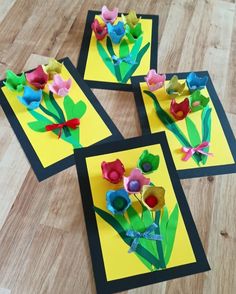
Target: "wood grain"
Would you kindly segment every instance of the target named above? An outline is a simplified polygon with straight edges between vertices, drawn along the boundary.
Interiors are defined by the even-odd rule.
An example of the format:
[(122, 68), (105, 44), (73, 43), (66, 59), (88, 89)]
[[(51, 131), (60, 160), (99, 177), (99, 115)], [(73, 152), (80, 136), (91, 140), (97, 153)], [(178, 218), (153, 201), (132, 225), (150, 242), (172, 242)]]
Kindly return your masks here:
[[(114, 1), (53, 0), (49, 1), (0, 0), (0, 68), (1, 78), (5, 77), (4, 71), (9, 68), (17, 72), (29, 69), (46, 61), (48, 57), (62, 58), (68, 55), (76, 65), (81, 44), (87, 9), (100, 9), (104, 3), (110, 7), (118, 6), (121, 12), (133, 8), (140, 13), (160, 14), (159, 41), (159, 72), (171, 72), (208, 69), (235, 134), (236, 128), (236, 93), (235, 89), (236, 63), (236, 1), (204, 0), (178, 0), (144, 1)], [(90, 258), (79, 189), (75, 166), (41, 183), (38, 183), (16, 138), (0, 107), (0, 192), (0, 294), (56, 293), (95, 293), (95, 288)], [(132, 294), (151, 293), (170, 294), (209, 293), (230, 294), (236, 293), (235, 269), (236, 265), (236, 196), (235, 174), (197, 179), (182, 180), (183, 186), (195, 221), (212, 269), (210, 272), (187, 277), (124, 292)], [(102, 90), (93, 91), (125, 137), (133, 137), (141, 134), (140, 127), (132, 93), (118, 92)]]

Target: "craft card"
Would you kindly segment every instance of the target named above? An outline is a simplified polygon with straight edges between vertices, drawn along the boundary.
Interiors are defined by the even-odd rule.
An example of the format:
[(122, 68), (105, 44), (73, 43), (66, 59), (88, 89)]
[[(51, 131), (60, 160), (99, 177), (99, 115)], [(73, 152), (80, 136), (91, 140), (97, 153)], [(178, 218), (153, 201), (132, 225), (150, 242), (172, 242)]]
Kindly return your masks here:
[(184, 73), (161, 75), (156, 74), (154, 70), (150, 70), (147, 77), (143, 76), (132, 78), (132, 83), (138, 112), (143, 134), (165, 131), (176, 168), (180, 178), (188, 178), (213, 175), (236, 172), (236, 145), (234, 136), (222, 106), (213, 85), (208, 72)]
[(184, 193), (177, 175), (164, 132), (150, 135), (87, 148), (75, 150), (75, 157), (79, 180), (86, 224), (95, 279), (98, 293), (112, 293), (171, 279), (204, 271), (209, 270), (209, 266), (185, 197)]
[(98, 88), (116, 90), (132, 91), (132, 87), (130, 83), (130, 77), (145, 74), (150, 67), (157, 68), (158, 23), (158, 16), (141, 14), (137, 15), (133, 10), (126, 14), (119, 13), (117, 8), (111, 11), (104, 5), (101, 11), (88, 11), (87, 19), (77, 67), (80, 74), (91, 88)]
[(106, 142), (114, 139), (121, 138), (121, 135), (96, 98), (78, 74), (68, 57), (58, 62), (52, 59), (47, 66), (38, 66), (36, 70), (17, 76), (12, 71), (8, 70), (6, 74), (7, 79), (1, 82), (0, 100), (3, 109), (38, 179), (42, 180), (65, 169), (74, 164), (73, 149), (84, 147), (101, 142)]

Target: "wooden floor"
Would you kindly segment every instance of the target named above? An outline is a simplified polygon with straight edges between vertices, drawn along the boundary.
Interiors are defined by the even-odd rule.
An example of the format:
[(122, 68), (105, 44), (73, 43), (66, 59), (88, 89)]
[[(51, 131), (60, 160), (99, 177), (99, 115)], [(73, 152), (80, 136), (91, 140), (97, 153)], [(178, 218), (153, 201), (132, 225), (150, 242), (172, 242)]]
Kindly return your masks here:
[[(76, 64), (81, 44), (87, 9), (100, 9), (104, 3), (111, 7), (117, 5), (122, 12), (133, 8), (140, 13), (160, 14), (158, 66), (160, 72), (173, 72), (195, 70), (209, 70), (235, 134), (236, 129), (236, 1), (205, 0), (193, 1), (194, 0), (131, 1), (125, 0), (115, 1), (67, 0), (29, 1), (0, 0), (0, 68), (1, 78), (5, 77), (4, 71), (8, 68), (20, 72), (45, 62), (49, 56), (59, 58), (67, 56)], [(80, 294), (95, 293), (95, 288), (75, 166), (43, 182), (38, 182), (0, 106), (0, 294), (71, 293)], [(152, 293), (167, 294), (217, 294), (236, 294), (236, 179), (235, 175), (220, 176), (182, 181), (183, 186), (195, 221), (212, 269), (208, 272), (125, 292), (131, 294)], [(140, 127), (132, 93), (116, 92), (95, 89), (95, 93), (124, 136), (128, 138), (141, 134)]]

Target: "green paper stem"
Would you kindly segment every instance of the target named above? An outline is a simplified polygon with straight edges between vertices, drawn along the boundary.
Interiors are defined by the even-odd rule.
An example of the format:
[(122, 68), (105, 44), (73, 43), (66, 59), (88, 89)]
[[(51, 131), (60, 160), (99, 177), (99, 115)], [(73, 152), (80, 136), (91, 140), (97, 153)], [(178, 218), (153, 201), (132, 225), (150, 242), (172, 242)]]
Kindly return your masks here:
[(97, 49), (99, 54), (101, 58), (104, 62), (106, 66), (110, 71), (112, 73), (115, 78), (116, 76), (114, 65), (111, 59), (104, 48), (103, 47), (101, 43), (97, 39)]
[[(124, 58), (129, 55), (129, 47), (127, 42), (126, 39), (123, 39), (120, 44), (119, 49), (119, 56), (120, 58)], [(121, 77), (123, 77), (129, 69), (131, 65), (125, 62), (121, 62), (119, 66), (120, 66)]]
[[(212, 109), (207, 106), (203, 109), (202, 114), (202, 142), (206, 142), (204, 141), (210, 142), (211, 138), (211, 113)], [(205, 165), (207, 161), (208, 157), (207, 155), (202, 155), (202, 164)], [(207, 153), (209, 151), (209, 147), (207, 147), (202, 150)]]
[[(157, 240), (156, 243), (157, 250), (159, 257), (162, 269), (165, 269), (166, 267), (164, 256), (162, 245), (162, 240)], [(160, 210), (158, 210), (157, 212), (156, 210), (155, 219), (155, 223), (157, 224), (157, 228), (155, 229), (155, 233), (159, 235), (160, 235), (160, 228), (159, 224), (160, 216)]]
[[(112, 61), (112, 56), (116, 56), (115, 51), (114, 53), (112, 42), (110, 38), (108, 37), (107, 36), (106, 43), (107, 49), (110, 55)], [(113, 67), (114, 65), (115, 74), (118, 82), (119, 81), (120, 83), (121, 79), (120, 65), (115, 65), (113, 61)]]
[(187, 129), (189, 138), (190, 140), (190, 144), (191, 142), (192, 147), (196, 147), (197, 146), (201, 143), (201, 139), (197, 129), (195, 125), (191, 119), (187, 116), (185, 119)]
[[(132, 65), (132, 66), (128, 72), (127, 72), (125, 76), (122, 80), (122, 83), (127, 83), (127, 82), (133, 74), (138, 67), (140, 63), (143, 56), (146, 52), (150, 46), (150, 42), (148, 42), (139, 52), (135, 61), (136, 61), (136, 64)], [(132, 56), (132, 51), (131, 54)], [(134, 58), (133, 55), (132, 57)]]

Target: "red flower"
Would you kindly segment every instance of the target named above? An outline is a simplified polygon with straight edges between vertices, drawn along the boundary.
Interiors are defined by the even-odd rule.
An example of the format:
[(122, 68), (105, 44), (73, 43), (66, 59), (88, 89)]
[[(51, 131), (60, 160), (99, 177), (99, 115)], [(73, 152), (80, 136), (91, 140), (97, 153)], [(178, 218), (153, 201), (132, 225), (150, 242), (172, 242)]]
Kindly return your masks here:
[(118, 159), (116, 160), (111, 162), (107, 162), (103, 161), (101, 165), (103, 176), (105, 179), (112, 183), (116, 184), (122, 179), (125, 172), (124, 166), (123, 166), (122, 162)]
[(183, 119), (187, 116), (190, 111), (189, 100), (190, 99), (186, 98), (182, 101), (183, 102), (177, 103), (175, 99), (172, 100), (170, 108), (170, 111), (174, 117), (178, 120), (182, 120)]
[(104, 26), (99, 23), (97, 19), (95, 19), (91, 26), (91, 27), (95, 34), (97, 40), (101, 40), (104, 39), (104, 38), (107, 34), (107, 29), (106, 25)]
[(45, 73), (43, 69), (42, 65), (39, 65), (35, 70), (29, 73), (26, 73), (26, 78), (29, 83), (30, 84), (36, 88), (39, 89), (43, 89), (47, 83), (48, 79), (48, 74)]

